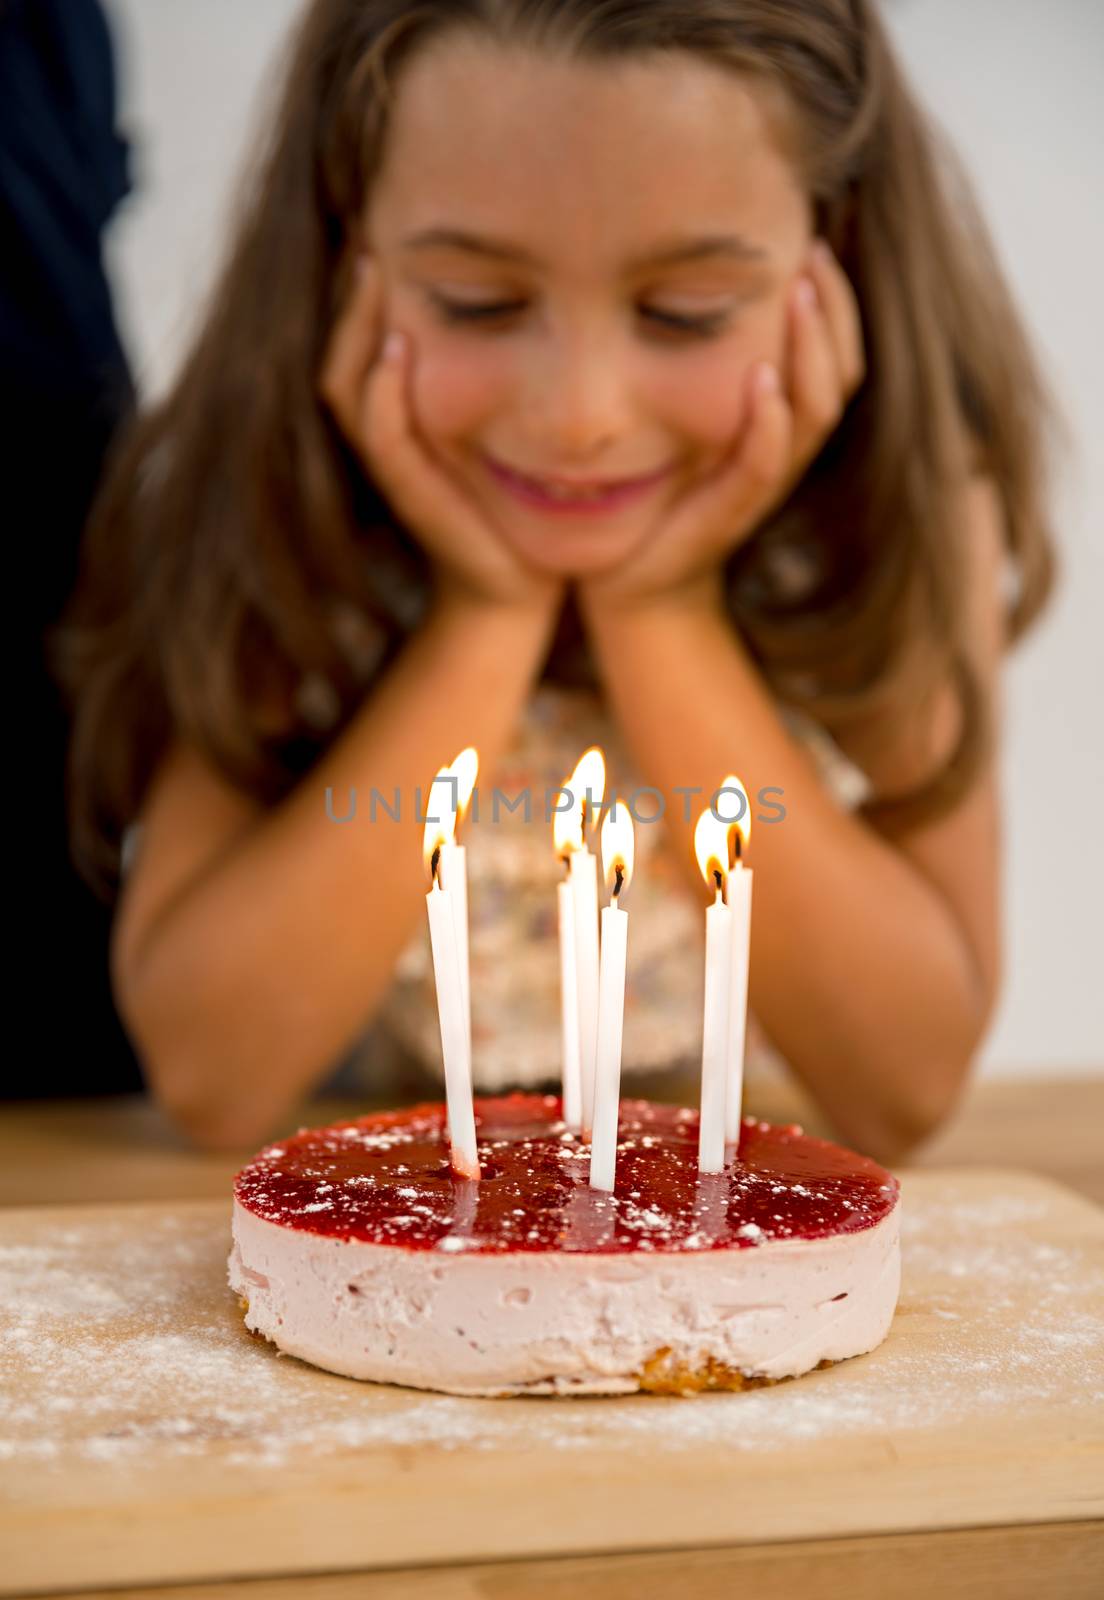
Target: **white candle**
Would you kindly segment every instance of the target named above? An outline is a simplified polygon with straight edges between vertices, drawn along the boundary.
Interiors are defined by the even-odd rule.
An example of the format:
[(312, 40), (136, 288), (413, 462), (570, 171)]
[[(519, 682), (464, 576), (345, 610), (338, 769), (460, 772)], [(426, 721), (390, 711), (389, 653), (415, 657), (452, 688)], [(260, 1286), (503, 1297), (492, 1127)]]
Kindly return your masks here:
[(581, 1085), (579, 1049), (580, 1043), (575, 936), (575, 903), (570, 881), (566, 880), (557, 886), (561, 995), (562, 1071), (562, 1115), (567, 1128), (578, 1129), (581, 1125)]
[[(441, 885), (453, 898), (465, 1033), (471, 1054), (471, 1019), (468, 891), (465, 847), (457, 842), (455, 834), (468, 809), (478, 772), (478, 755), (474, 747), (468, 747), (460, 753), (449, 767), (442, 770), (434, 781), (434, 811), (444, 807), (452, 817), (451, 837), (443, 837), (440, 845), (439, 874)], [(446, 824), (437, 823), (443, 834)]]
[(470, 1047), (471, 1033), (470, 1008), (470, 964), (466, 848), (448, 840), (440, 846), (439, 877), (442, 888), (451, 898), (455, 923), (455, 931), (460, 980), (463, 1028)]
[(699, 1146), (699, 1171), (713, 1173), (721, 1171), (724, 1165), (726, 1116), (726, 1053), (730, 1004), (730, 980), (732, 920), (718, 886), (715, 902), (706, 910), (706, 963), (703, 1014), (703, 1043)]
[(614, 1189), (619, 1101), (628, 915), (614, 904), (602, 909), (600, 981), (595, 1090), (590, 1171), (590, 1187), (610, 1191)]
[(726, 1053), (726, 1143), (738, 1146), (742, 1119), (742, 1095), (745, 1051), (753, 876), (752, 870), (738, 862), (727, 875), (727, 897), (732, 923), (731, 937), (728, 1035)]
[(633, 829), (627, 807), (616, 802), (606, 816), (602, 830), (603, 873), (611, 887), (611, 903), (602, 910), (598, 1019), (593, 1124), (590, 1171), (590, 1188), (608, 1191), (614, 1190), (618, 1127), (628, 923), (628, 914), (620, 908), (619, 899), (631, 876), (633, 857)]
[(723, 1171), (725, 1156), (727, 1057), (730, 1006), (732, 915), (723, 897), (727, 851), (726, 827), (708, 807), (700, 816), (695, 830), (695, 852), (705, 880), (715, 885), (715, 899), (705, 912), (705, 964), (698, 1170), (707, 1174)]
[(472, 1052), (469, 978), (466, 857), (463, 848), (456, 845), (454, 834), (459, 816), (470, 800), (478, 765), (478, 754), (470, 747), (436, 775), (430, 793), (435, 803), (427, 810), (422, 852), (432, 883), (426, 898), (445, 1076), (451, 1164), (455, 1171), (466, 1178), (479, 1179), (472, 1084)]
[(729, 774), (721, 788), (729, 793), (718, 793), (718, 805), (726, 830), (726, 862), (728, 839), (738, 840), (736, 860), (727, 873), (726, 900), (731, 916), (731, 939), (728, 1030), (726, 1047), (725, 1144), (738, 1147), (742, 1123), (742, 1100), (745, 1052), (752, 905), (753, 873), (742, 861), (751, 833), (750, 803), (745, 788), (738, 777)]
[(597, 858), (586, 846), (571, 853), (570, 877), (575, 913), (575, 937), (580, 1044), (581, 1114), (582, 1132), (589, 1138), (593, 1126), (599, 999), (599, 946)]
[(454, 902), (450, 891), (442, 889), (435, 874), (433, 885), (426, 897), (446, 1084), (451, 1165), (463, 1177), (479, 1179), (480, 1171), (477, 1154), (471, 1082), (470, 1040), (465, 1032), (464, 1015), (456, 934)]
[[(569, 795), (572, 803), (564, 810), (557, 809), (553, 818), (553, 840), (556, 854), (568, 864), (567, 895), (560, 894), (560, 922), (561, 993), (564, 1010), (564, 1119), (589, 1138), (593, 1122), (594, 1082), (598, 1018), (598, 900), (597, 861), (586, 844), (586, 829), (605, 792), (605, 762), (600, 748), (591, 746), (581, 757), (560, 791)], [(568, 1118), (568, 1085), (574, 1085), (576, 1055), (579, 1089), (577, 1103), (572, 1093), (574, 1119)], [(565, 975), (568, 959), (574, 960), (574, 978)], [(571, 933), (566, 933), (568, 922), (567, 901), (570, 897)], [(574, 956), (570, 958), (566, 946), (569, 939)], [(569, 1012), (573, 1006), (574, 1023)]]

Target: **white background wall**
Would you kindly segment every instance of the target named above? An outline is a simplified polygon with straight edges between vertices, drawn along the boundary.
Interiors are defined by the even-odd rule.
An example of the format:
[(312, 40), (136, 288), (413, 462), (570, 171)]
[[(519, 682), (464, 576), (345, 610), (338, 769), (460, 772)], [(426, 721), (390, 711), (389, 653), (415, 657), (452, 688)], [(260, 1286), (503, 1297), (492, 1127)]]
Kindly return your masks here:
[[(981, 1060), (986, 1075), (1104, 1070), (1104, 646), (1099, 612), (1104, 604), (1104, 376), (1101, 300), (1104, 265), (1104, 103), (1099, 91), (1104, 52), (1104, 3), (1085, 0), (887, 0), (883, 9), (915, 86), (967, 158), (1011, 279), (1076, 434), (1077, 454), (1059, 487), (1057, 513), (1066, 576), (1048, 618), (1012, 658), (1006, 687), (1005, 784), (1006, 979), (1003, 1000)], [(136, 193), (117, 219), (108, 245), (125, 336), (145, 393), (159, 391), (172, 373), (220, 248), (241, 158), (272, 75), (272, 62), (299, 0), (108, 0), (120, 58), (123, 121), (134, 141)]]

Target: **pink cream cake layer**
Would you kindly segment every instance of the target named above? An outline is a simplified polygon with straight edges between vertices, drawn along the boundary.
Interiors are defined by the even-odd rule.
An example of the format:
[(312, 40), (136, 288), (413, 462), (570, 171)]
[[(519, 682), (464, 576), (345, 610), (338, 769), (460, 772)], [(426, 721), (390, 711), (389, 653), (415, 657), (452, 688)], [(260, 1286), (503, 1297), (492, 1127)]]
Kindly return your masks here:
[(481, 1181), (459, 1180), (449, 1168), (444, 1106), (425, 1105), (307, 1131), (261, 1152), (236, 1178), (229, 1283), (248, 1303), (246, 1325), (288, 1353), (347, 1376), (471, 1395), (532, 1393), (611, 1394), (649, 1387), (684, 1392), (784, 1378), (873, 1349), (888, 1333), (899, 1293), (899, 1190), (895, 1179), (875, 1163), (797, 1129), (744, 1120), (739, 1149), (722, 1175), (697, 1174), (697, 1111), (641, 1101), (621, 1102), (616, 1188), (612, 1196), (588, 1188), (588, 1145), (563, 1125), (557, 1097), (518, 1094), (475, 1102)]

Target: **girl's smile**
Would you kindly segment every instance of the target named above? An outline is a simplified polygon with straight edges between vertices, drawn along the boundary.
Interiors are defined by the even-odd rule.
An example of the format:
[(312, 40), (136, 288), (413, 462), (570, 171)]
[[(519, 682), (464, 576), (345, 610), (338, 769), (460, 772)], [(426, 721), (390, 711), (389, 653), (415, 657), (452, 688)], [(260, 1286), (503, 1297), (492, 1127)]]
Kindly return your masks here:
[(463, 476), (474, 494), (488, 505), (489, 514), (504, 538), (535, 570), (556, 574), (569, 573), (580, 577), (616, 566), (660, 524), (677, 473), (670, 465), (639, 479), (624, 480), (603, 494), (568, 497), (507, 467), (486, 452), (478, 452), (482, 482), (474, 482), (470, 471)]
[(604, 514), (634, 501), (649, 491), (669, 474), (670, 468), (665, 467), (644, 475), (616, 480), (572, 483), (533, 477), (497, 462), (487, 456), (487, 465), (498, 483), (522, 503), (554, 514), (581, 515)]

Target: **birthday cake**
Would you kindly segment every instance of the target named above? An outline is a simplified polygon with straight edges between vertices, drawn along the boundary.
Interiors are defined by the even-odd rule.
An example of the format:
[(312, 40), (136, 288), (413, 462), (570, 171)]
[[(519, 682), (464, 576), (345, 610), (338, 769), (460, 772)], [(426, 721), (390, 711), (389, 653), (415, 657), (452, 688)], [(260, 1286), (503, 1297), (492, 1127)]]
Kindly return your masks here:
[(590, 1143), (563, 1123), (560, 1097), (518, 1093), (474, 1100), (480, 1179), (461, 1178), (451, 1166), (445, 1105), (425, 1104), (304, 1131), (262, 1150), (235, 1178), (229, 1282), (244, 1302), (246, 1327), (291, 1355), (345, 1376), (467, 1395), (669, 1393), (748, 1388), (801, 1374), (873, 1350), (890, 1330), (900, 1286), (898, 1182), (874, 1161), (789, 1127), (743, 1119), (738, 1147), (720, 1173), (698, 1172), (698, 1111), (639, 1100), (620, 1102), (614, 1191), (589, 1187)]

